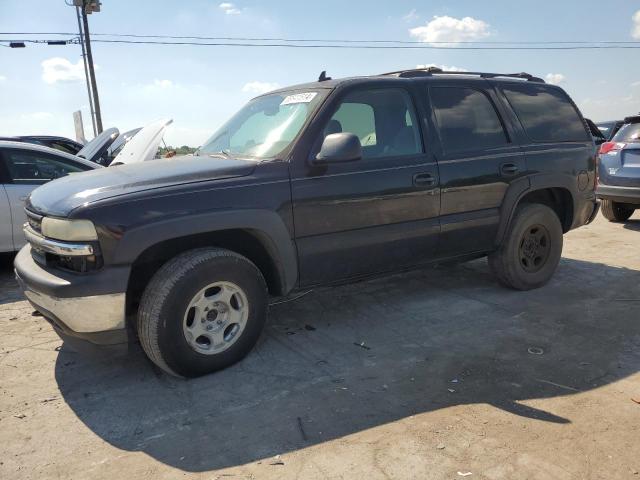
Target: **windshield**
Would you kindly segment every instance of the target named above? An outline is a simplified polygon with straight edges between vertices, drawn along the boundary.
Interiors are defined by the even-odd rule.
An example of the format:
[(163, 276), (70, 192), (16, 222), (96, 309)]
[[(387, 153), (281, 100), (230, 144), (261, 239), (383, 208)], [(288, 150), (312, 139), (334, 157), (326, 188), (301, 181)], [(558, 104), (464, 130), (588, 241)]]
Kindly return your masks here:
[(226, 155), (259, 159), (275, 157), (288, 147), (298, 134), (307, 119), (317, 106), (325, 95), (322, 90), (316, 91), (301, 91), (277, 93), (263, 96), (253, 99), (216, 132), (197, 152), (202, 155), (222, 154)]

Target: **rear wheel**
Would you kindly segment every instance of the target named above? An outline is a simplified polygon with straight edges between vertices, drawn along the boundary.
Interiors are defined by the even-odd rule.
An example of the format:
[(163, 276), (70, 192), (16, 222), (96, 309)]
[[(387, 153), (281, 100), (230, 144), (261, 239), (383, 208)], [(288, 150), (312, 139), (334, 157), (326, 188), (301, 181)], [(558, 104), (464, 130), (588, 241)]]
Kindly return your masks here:
[(628, 220), (634, 212), (634, 208), (622, 203), (616, 202), (610, 200), (602, 199), (601, 202), (601, 210), (605, 218), (612, 222), (620, 222)]
[(168, 373), (179, 376), (192, 377), (214, 372), (229, 366), (243, 358), (254, 346), (262, 330), (267, 314), (267, 290), (263, 276), (256, 266), (246, 258), (231, 251), (220, 249), (197, 249), (182, 254), (169, 261), (154, 275), (143, 294), (138, 315), (138, 332), (143, 349), (150, 359), (159, 367)]
[(489, 266), (499, 282), (506, 286), (520, 290), (527, 290), (540, 287), (547, 283), (555, 271), (561, 257), (563, 242), (563, 231), (558, 217), (552, 209), (542, 204), (524, 204), (517, 209), (504, 242), (498, 250), (489, 255)]

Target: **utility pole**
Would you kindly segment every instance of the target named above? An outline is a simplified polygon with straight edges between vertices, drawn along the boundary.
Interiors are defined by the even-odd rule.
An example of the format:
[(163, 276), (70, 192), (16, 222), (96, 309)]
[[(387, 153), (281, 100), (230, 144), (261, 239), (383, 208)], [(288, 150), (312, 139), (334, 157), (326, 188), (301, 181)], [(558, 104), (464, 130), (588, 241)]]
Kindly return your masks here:
[(82, 51), (82, 55), (84, 67), (87, 91), (89, 100), (90, 112), (94, 137), (97, 136), (97, 131), (96, 127), (95, 114), (93, 103), (93, 95), (91, 89), (90, 82), (87, 59), (84, 40), (84, 35), (82, 27), (81, 18), (80, 7), (76, 6), (76, 10), (80, 39), (80, 43)]
[(97, 134), (101, 134), (103, 130), (100, 106), (92, 54), (89, 29), (87, 15), (93, 12), (99, 12), (101, 4), (99, 0), (74, 0), (74, 5), (81, 8), (81, 12), (84, 36), (81, 39), (85, 45), (86, 53), (86, 60), (88, 68), (91, 90), (93, 97), (93, 108), (95, 119), (95, 123)]

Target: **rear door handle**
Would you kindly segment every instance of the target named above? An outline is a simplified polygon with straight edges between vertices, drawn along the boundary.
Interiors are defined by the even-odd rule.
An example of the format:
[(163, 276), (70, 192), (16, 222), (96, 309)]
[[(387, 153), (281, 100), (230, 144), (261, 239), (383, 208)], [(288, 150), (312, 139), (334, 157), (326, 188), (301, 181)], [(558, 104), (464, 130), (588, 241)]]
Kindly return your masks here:
[(436, 178), (432, 174), (428, 173), (422, 173), (413, 175), (413, 184), (419, 187), (432, 186), (436, 184)]
[(518, 171), (519, 170), (517, 165), (513, 163), (506, 163), (501, 165), (501, 174), (510, 176), (511, 175), (515, 175)]

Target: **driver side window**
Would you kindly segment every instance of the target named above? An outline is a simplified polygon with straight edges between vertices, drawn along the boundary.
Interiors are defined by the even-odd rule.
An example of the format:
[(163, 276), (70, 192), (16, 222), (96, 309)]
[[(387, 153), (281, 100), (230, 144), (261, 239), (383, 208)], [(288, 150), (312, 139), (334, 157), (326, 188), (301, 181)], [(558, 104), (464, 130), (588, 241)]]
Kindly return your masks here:
[(37, 152), (14, 150), (5, 151), (5, 156), (6, 169), (8, 173), (10, 182), (14, 184), (29, 185), (39, 185), (54, 179), (62, 177), (72, 173), (84, 171), (82, 168)]
[(324, 131), (324, 136), (331, 134), (344, 132), (353, 133), (359, 138), (362, 148), (364, 159), (397, 156), (412, 155), (422, 153), (422, 146), (412, 102), (407, 92), (397, 88), (367, 90), (350, 93), (344, 98), (327, 124)]

